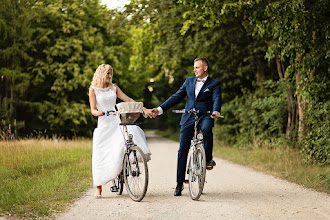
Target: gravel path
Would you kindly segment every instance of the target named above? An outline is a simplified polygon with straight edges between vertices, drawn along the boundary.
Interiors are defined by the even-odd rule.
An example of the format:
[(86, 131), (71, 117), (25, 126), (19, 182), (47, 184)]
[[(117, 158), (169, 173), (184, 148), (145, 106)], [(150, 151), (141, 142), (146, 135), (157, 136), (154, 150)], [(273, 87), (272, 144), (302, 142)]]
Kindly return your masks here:
[(207, 176), (203, 194), (199, 201), (192, 201), (189, 195), (188, 186), (186, 184), (181, 197), (174, 197), (173, 193), (176, 185), (176, 162), (178, 143), (148, 133), (148, 142), (152, 155), (152, 159), (149, 163), (149, 185), (146, 197), (140, 202), (135, 202), (130, 199), (124, 187), (123, 195), (119, 196), (109, 191), (110, 184), (103, 187), (103, 199), (93, 199), (94, 189), (88, 190), (83, 197), (68, 208), (67, 212), (56, 215), (55, 219), (162, 219), (245, 219), (306, 219), (310, 220), (319, 219), (330, 219), (330, 196), (325, 193), (321, 193), (306, 189), (302, 187), (252, 170), (214, 157), (217, 165), (212, 171), (207, 171)]

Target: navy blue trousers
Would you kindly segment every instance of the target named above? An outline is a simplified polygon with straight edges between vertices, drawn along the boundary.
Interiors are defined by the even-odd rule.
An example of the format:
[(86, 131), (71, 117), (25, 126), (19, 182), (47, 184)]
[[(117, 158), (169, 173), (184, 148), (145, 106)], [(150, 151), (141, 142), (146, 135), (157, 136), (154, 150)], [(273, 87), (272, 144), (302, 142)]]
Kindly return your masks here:
[[(191, 143), (194, 133), (194, 117), (190, 117), (185, 124), (181, 126), (180, 135), (180, 147), (178, 151), (177, 168), (177, 182), (180, 183), (184, 182), (186, 170), (188, 153), (190, 148)], [(199, 121), (198, 126), (199, 130), (201, 130), (203, 135), (205, 154), (206, 152), (206, 161), (207, 163), (211, 161), (213, 157), (212, 158), (213, 144), (213, 134), (212, 129), (214, 125), (214, 119), (210, 118), (210, 116), (205, 116)]]

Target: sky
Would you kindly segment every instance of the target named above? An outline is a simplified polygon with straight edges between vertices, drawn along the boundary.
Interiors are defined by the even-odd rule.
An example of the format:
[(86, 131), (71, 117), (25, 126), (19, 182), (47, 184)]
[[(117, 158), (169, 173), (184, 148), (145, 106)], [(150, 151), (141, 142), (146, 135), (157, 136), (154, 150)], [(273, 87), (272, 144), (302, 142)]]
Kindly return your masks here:
[(119, 9), (123, 7), (124, 5), (129, 3), (131, 1), (129, 0), (102, 0), (101, 3), (102, 4), (108, 5), (106, 6), (110, 9), (119, 8)]

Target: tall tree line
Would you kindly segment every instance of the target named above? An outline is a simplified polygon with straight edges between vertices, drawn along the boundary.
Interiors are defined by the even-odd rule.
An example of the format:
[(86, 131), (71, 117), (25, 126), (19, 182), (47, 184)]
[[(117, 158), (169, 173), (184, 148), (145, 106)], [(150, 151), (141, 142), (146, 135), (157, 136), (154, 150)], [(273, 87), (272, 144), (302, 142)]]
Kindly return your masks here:
[[(210, 76), (221, 81), (223, 96), (222, 113), (226, 118), (217, 124), (215, 130), (218, 139), (240, 146), (249, 146), (249, 143), (260, 143), (267, 142), (274, 146), (288, 146), (300, 149), (308, 161), (329, 164), (330, 144), (330, 113), (329, 34), (329, 1), (319, 0), (313, 1), (299, 0), (251, 1), (235, 0), (231, 1), (173, 0), (132, 0), (123, 12), (108, 10), (96, 0), (20, 1), (4, 0), (0, 6), (0, 45), (1, 73), (0, 92), (2, 129), (8, 129), (8, 125), (15, 126), (20, 135), (36, 130), (64, 136), (90, 136), (96, 121), (89, 112), (87, 91), (94, 71), (100, 63), (110, 63), (114, 68), (114, 81), (130, 96), (139, 101), (144, 101), (147, 107), (156, 107), (176, 91), (187, 77), (193, 75), (193, 59), (200, 56), (208, 57), (211, 65)], [(145, 127), (178, 130), (178, 116), (168, 113), (154, 120), (146, 120)], [(183, 108), (183, 103), (175, 108)]]
[[(0, 4), (0, 18), (1, 40), (0, 52), (1, 74), (0, 95), (1, 109), (0, 115), (2, 119), (1, 126), (3, 130), (19, 131), (20, 135), (28, 135), (35, 132), (42, 132), (47, 135), (76, 136), (91, 136), (92, 129), (95, 125), (95, 120), (90, 113), (88, 99), (88, 89), (94, 72), (98, 65), (109, 62), (115, 69), (115, 83), (121, 84), (125, 87), (130, 88), (126, 82), (128, 78), (138, 86), (134, 91), (140, 98), (144, 88), (144, 80), (138, 80), (139, 78), (128, 69), (131, 50), (129, 39), (129, 31), (125, 25), (125, 18), (115, 11), (110, 11), (97, 0), (30, 1), (6, 0)], [(132, 88), (128, 93), (133, 94)]]
[[(148, 26), (151, 45), (145, 44), (145, 51), (151, 50), (147, 59), (153, 59), (151, 68), (147, 67), (155, 79), (154, 86), (163, 94), (157, 94), (154, 100), (156, 105), (167, 97), (182, 83), (185, 77), (193, 74), (191, 66), (193, 59), (199, 56), (204, 56), (208, 58), (211, 64), (211, 77), (217, 78), (222, 83), (223, 101), (222, 113), (227, 117), (216, 130), (219, 139), (242, 146), (246, 146), (250, 143), (259, 143), (268, 142), (272, 147), (283, 146), (288, 146), (301, 149), (307, 160), (325, 164), (329, 163), (330, 150), (329, 89), (330, 82), (329, 65), (329, 1), (310, 1), (302, 0), (288, 1), (284, 0), (268, 1), (248, 1), (238, 0), (234, 1), (170, 0), (141, 0), (132, 2), (126, 11), (134, 16), (133, 21)], [(167, 82), (166, 90), (172, 92), (168, 94), (157, 85), (158, 81)], [(170, 118), (175, 116), (164, 116)]]

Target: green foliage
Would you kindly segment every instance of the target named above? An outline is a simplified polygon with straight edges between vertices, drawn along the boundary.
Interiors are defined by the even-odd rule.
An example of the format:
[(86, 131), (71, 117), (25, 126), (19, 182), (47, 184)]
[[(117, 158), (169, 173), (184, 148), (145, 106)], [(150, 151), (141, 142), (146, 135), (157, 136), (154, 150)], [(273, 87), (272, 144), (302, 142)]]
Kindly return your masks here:
[(330, 164), (330, 99), (329, 101), (330, 93), (330, 81), (329, 76), (325, 76), (321, 77), (317, 77), (313, 79), (306, 89), (313, 89), (315, 92), (307, 94), (311, 94), (308, 98), (308, 106), (306, 111), (307, 115), (306, 116), (307, 124), (310, 128), (308, 130), (305, 138), (302, 144), (302, 152), (307, 162), (316, 162), (323, 165)]
[[(74, 135), (88, 135), (88, 127), (91, 128), (90, 123), (92, 119), (89, 110), (87, 91), (95, 69), (100, 63), (111, 63), (111, 54), (107, 53), (111, 47), (111, 40), (107, 34), (106, 27), (109, 20), (107, 10), (99, 5), (98, 1), (87, 1), (83, 5), (79, 1), (65, 2), (60, 1), (51, 3), (46, 1), (36, 4), (33, 11), (35, 14), (33, 46), (31, 52), (40, 56), (32, 68), (34, 86), (30, 91), (36, 95), (32, 101), (42, 102), (44, 106), (40, 111), (40, 115), (36, 115), (41, 122), (53, 132), (67, 136)], [(43, 93), (37, 95), (38, 91), (43, 91)]]
[(5, 0), (0, 5), (0, 73), (1, 77), (0, 82), (0, 94), (1, 118), (13, 123), (15, 118), (17, 118), (15, 110), (16, 108), (20, 107), (18, 100), (22, 99), (26, 90), (30, 83), (31, 76), (27, 73), (26, 69), (27, 63), (34, 59), (26, 52), (30, 45), (29, 39), (31, 35), (31, 30), (29, 27), (30, 18), (29, 1), (24, 1), (20, 2), (16, 0), (15, 1)]
[[(229, 142), (245, 145), (255, 141), (274, 141), (278, 143), (287, 140), (286, 144), (293, 146), (301, 146), (309, 162), (328, 163), (328, 139), (329, 123), (320, 123), (327, 120), (328, 104), (324, 94), (329, 94), (329, 29), (329, 1), (319, 0), (315, 1), (297, 0), (256, 1), (150, 0), (132, 0), (125, 11), (108, 10), (97, 0), (43, 1), (13, 1), (5, 0), (0, 6), (0, 69), (1, 73), (0, 90), (1, 117), (6, 123), (0, 128), (9, 136), (30, 133), (34, 130), (71, 137), (76, 136), (91, 136), (96, 121), (90, 114), (87, 92), (94, 72), (100, 63), (110, 63), (114, 68), (114, 82), (129, 96), (138, 101), (142, 101), (150, 108), (158, 106), (177, 90), (188, 76), (193, 76), (193, 60), (197, 57), (206, 56), (210, 63), (210, 76), (220, 81), (222, 88), (222, 113), (225, 117), (216, 128), (220, 138)], [(145, 127), (178, 130), (179, 116), (167, 112), (157, 119), (146, 121)], [(12, 130), (8, 129), (15, 122), (17, 126)], [(183, 108), (184, 100), (179, 105), (174, 108)]]
[[(301, 121), (301, 117), (297, 120), (299, 115), (305, 113), (309, 116), (311, 112), (305, 112), (304, 106), (308, 101), (308, 97), (314, 97), (316, 101), (324, 94), (328, 93), (325, 87), (319, 90), (315, 86), (311, 87), (315, 74), (323, 76), (329, 73), (329, 45), (328, 41), (329, 37), (329, 1), (318, 0), (318, 1), (307, 1), (301, 0), (287, 1), (283, 0), (269, 1), (208, 1), (194, 0), (190, 1), (180, 0), (181, 3), (192, 6), (184, 15), (186, 19), (181, 31), (185, 34), (194, 29), (194, 25), (199, 23), (211, 30), (214, 31), (233, 20), (244, 27), (244, 31), (255, 40), (259, 42), (265, 41), (266, 50), (259, 50), (270, 63), (277, 59), (277, 71), (279, 76), (283, 81), (287, 97), (288, 121), (286, 134), (290, 141), (294, 144), (294, 133), (298, 130), (300, 138), (312, 130), (317, 133), (313, 139), (310, 134), (308, 140), (313, 143), (313, 147), (307, 147), (315, 152), (317, 148), (326, 159), (327, 157), (327, 150), (323, 150), (324, 144), (327, 145), (323, 140), (328, 140), (328, 124), (311, 126), (306, 129), (304, 125), (305, 121)], [(241, 125), (245, 130), (251, 133), (245, 142), (253, 140), (255, 134), (263, 133), (266, 138), (270, 130), (279, 128), (277, 121), (268, 121), (275, 124), (267, 126), (262, 126), (261, 132), (255, 132), (257, 129), (247, 123)], [(237, 102), (246, 104), (246, 100), (241, 99), (237, 100), (233, 97), (228, 106), (223, 106), (227, 114)], [(264, 98), (262, 102), (255, 103), (251, 100), (249, 106), (253, 105), (264, 111), (262, 104), (267, 104), (269, 98)], [(236, 134), (240, 129), (240, 125), (229, 119), (233, 124), (231, 130), (235, 130)], [(323, 107), (316, 109), (320, 112), (324, 110), (323, 102), (311, 104), (313, 109), (321, 104)], [(249, 44), (242, 47), (251, 51), (253, 44)], [(324, 158), (313, 158), (324, 164)], [(273, 112), (283, 117), (282, 111), (274, 111)], [(257, 98), (258, 94), (250, 95), (250, 99)], [(259, 123), (259, 120), (254, 119), (251, 123)], [(302, 98), (300, 104), (294, 100)], [(225, 131), (230, 131), (229, 126), (226, 125)], [(252, 60), (252, 64), (256, 65), (259, 63)], [(268, 72), (258, 68), (264, 74)], [(242, 115), (243, 117), (247, 116), (253, 117), (250, 115)], [(257, 94), (260, 89), (256, 88)], [(229, 28), (224, 28), (227, 32)], [(258, 83), (253, 85), (258, 87)], [(266, 111), (266, 116), (270, 111)], [(259, 124), (254, 124), (254, 126), (259, 126)], [(228, 66), (227, 62), (224, 66)], [(229, 132), (233, 135), (234, 132)]]
[[(241, 97), (238, 97), (227, 104), (224, 105), (223, 114), (230, 118), (225, 120), (223, 125), (221, 125), (221, 131), (225, 133), (220, 138), (225, 140), (230, 143), (236, 142), (241, 146), (248, 146), (256, 141), (269, 140), (275, 141), (276, 144), (283, 140), (283, 134), (285, 130), (286, 114), (287, 114), (286, 107), (286, 97), (283, 84), (282, 82), (266, 81), (263, 87), (253, 93), (247, 93)], [(230, 136), (225, 134), (231, 134)]]
[(1, 79), (0, 84), (1, 118), (13, 124), (14, 120), (23, 122), (26, 126), (18, 130), (20, 135), (29, 134), (35, 130), (45, 130), (48, 135), (56, 134), (69, 137), (74, 136), (91, 136), (92, 130), (95, 126), (95, 120), (90, 113), (88, 97), (88, 90), (95, 70), (101, 63), (110, 63), (114, 68), (114, 82), (130, 96), (142, 102), (147, 81), (145, 71), (138, 72), (130, 69), (130, 55), (132, 51), (133, 44), (130, 40), (131, 31), (126, 27), (127, 19), (120, 12), (107, 10), (105, 6), (101, 6), (99, 0), (77, 1), (44, 1), (6, 1), (2, 4), (0, 9), (2, 13), (0, 18), (1, 38), (0, 56), (1, 62)]

